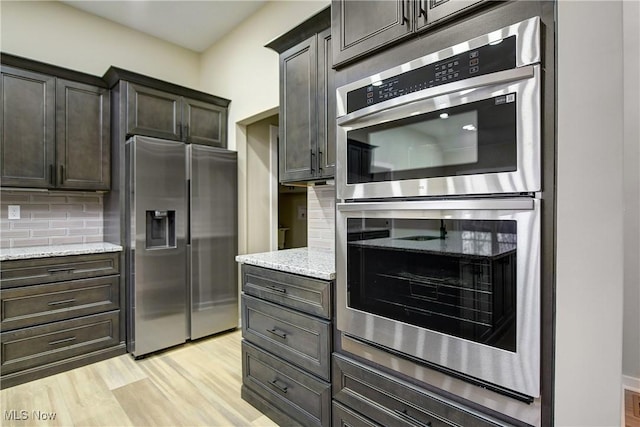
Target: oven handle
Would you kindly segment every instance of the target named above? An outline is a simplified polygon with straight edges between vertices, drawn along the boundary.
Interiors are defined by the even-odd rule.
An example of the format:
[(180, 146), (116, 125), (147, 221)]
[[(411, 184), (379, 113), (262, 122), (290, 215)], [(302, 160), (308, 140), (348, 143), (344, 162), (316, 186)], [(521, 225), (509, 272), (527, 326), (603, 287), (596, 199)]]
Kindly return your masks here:
[(343, 212), (377, 211), (404, 210), (508, 210), (533, 210), (535, 207), (534, 199), (529, 197), (521, 197), (517, 198), (493, 199), (463, 200), (440, 200), (418, 201), (403, 201), (369, 202), (340, 203), (336, 205), (338, 211)]
[(402, 96), (368, 107), (353, 112), (337, 119), (337, 124), (341, 126), (370, 115), (406, 104), (422, 100), (427, 99), (484, 86), (489, 86), (527, 79), (534, 77), (537, 65), (529, 65), (523, 67), (502, 71), (458, 81), (412, 93)]

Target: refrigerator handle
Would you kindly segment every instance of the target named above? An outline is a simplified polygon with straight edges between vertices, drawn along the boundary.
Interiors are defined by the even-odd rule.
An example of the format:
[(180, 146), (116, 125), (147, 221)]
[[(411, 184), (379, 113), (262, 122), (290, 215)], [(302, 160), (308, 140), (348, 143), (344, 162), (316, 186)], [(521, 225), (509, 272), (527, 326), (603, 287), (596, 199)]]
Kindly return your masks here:
[(191, 245), (192, 241), (191, 232), (191, 179), (187, 179), (186, 186), (187, 184), (187, 195), (186, 218), (187, 226), (186, 243), (187, 245)]

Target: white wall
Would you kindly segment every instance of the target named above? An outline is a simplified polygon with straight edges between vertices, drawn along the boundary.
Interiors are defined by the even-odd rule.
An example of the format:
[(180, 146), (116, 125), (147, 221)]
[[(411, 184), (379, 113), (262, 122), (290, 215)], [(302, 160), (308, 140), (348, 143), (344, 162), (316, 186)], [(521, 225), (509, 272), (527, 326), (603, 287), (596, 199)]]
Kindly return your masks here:
[(3, 52), (99, 76), (103, 75), (111, 65), (182, 85), (198, 89), (200, 70), (199, 54), (84, 12), (56, 1), (11, 1), (1, 0), (0, 5), (1, 40), (0, 45)]
[(625, 205), (624, 226), (625, 231), (624, 242), (625, 261), (624, 274), (625, 285), (624, 302), (624, 336), (623, 359), (623, 375), (631, 378), (633, 386), (640, 390), (640, 223), (640, 83), (640, 1), (624, 1), (623, 6), (623, 29), (624, 33), (623, 48), (625, 53), (624, 60), (624, 184)]
[(556, 426), (619, 426), (621, 397), (623, 284), (623, 173), (622, 1), (580, 1), (562, 0), (558, 2), (557, 17), (558, 66), (557, 81), (558, 114), (557, 165), (557, 233), (555, 411)]
[(279, 82), (278, 53), (264, 47), (268, 42), (285, 33), (329, 5), (329, 0), (307, 0), (303, 1), (270, 1), (235, 29), (201, 55), (201, 89), (208, 92), (230, 99), (228, 140), (230, 149), (238, 150), (239, 219), (239, 254), (247, 253), (248, 238), (247, 231), (248, 216), (247, 211), (247, 174), (246, 125), (278, 112), (279, 102)]
[(270, 41), (288, 31), (330, 4), (328, 0), (318, 1), (306, 0), (304, 1), (270, 1), (257, 12), (202, 54), (201, 65), (201, 86), (203, 90), (232, 100), (229, 118), (230, 127), (229, 138), (230, 147), (234, 147), (236, 142), (235, 133), (235, 124), (279, 106), (278, 54), (263, 46)]

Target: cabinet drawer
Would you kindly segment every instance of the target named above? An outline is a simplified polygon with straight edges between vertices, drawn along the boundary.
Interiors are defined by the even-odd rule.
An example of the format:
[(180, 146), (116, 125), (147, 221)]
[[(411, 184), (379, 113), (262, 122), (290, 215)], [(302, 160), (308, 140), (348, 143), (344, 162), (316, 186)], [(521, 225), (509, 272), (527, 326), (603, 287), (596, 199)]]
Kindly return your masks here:
[(331, 318), (331, 282), (267, 269), (250, 265), (242, 264), (242, 275), (243, 291), (248, 294), (327, 319)]
[(119, 310), (75, 319), (56, 322), (36, 327), (26, 328), (0, 334), (1, 352), (1, 366), (3, 375), (57, 361), (116, 345), (120, 342), (119, 333)]
[(330, 322), (302, 314), (298, 312), (245, 295), (242, 299), (243, 321), (242, 329), (244, 338), (278, 356), (324, 379), (329, 381), (331, 329)]
[(481, 427), (506, 425), (499, 422), (482, 417), (477, 413), (448, 401), (428, 391), (358, 362), (334, 353), (333, 358), (333, 371), (334, 399), (371, 419), (375, 422), (385, 426), (422, 426), (443, 427), (458, 426)]
[(103, 278), (88, 279), (48, 284), (5, 289), (0, 289), (0, 328), (4, 331), (25, 327), (118, 309), (119, 305), (119, 276), (108, 276)]
[(329, 426), (331, 422), (330, 412), (331, 402), (331, 387), (330, 383), (325, 383), (252, 345), (245, 340), (242, 344), (243, 378), (243, 386), (249, 389), (267, 402), (273, 407), (306, 426)]
[(80, 279), (119, 274), (119, 252), (97, 254), (68, 256), (6, 261), (2, 263), (0, 274), (3, 289), (14, 287)]
[(333, 401), (332, 408), (332, 426), (337, 427), (383, 427), (378, 424), (374, 423), (361, 415), (355, 412), (335, 401)]

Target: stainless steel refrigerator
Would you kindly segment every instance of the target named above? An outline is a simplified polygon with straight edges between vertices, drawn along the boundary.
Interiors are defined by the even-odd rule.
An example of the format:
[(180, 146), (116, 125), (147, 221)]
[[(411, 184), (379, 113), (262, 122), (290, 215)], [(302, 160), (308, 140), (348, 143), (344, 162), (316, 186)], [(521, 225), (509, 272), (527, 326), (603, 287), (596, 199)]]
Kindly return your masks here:
[(235, 152), (222, 149), (134, 135), (126, 144), (126, 265), (128, 300), (127, 325), (127, 350), (137, 357), (212, 334), (238, 327), (238, 312), (237, 269), (234, 258), (237, 251), (237, 156)]

